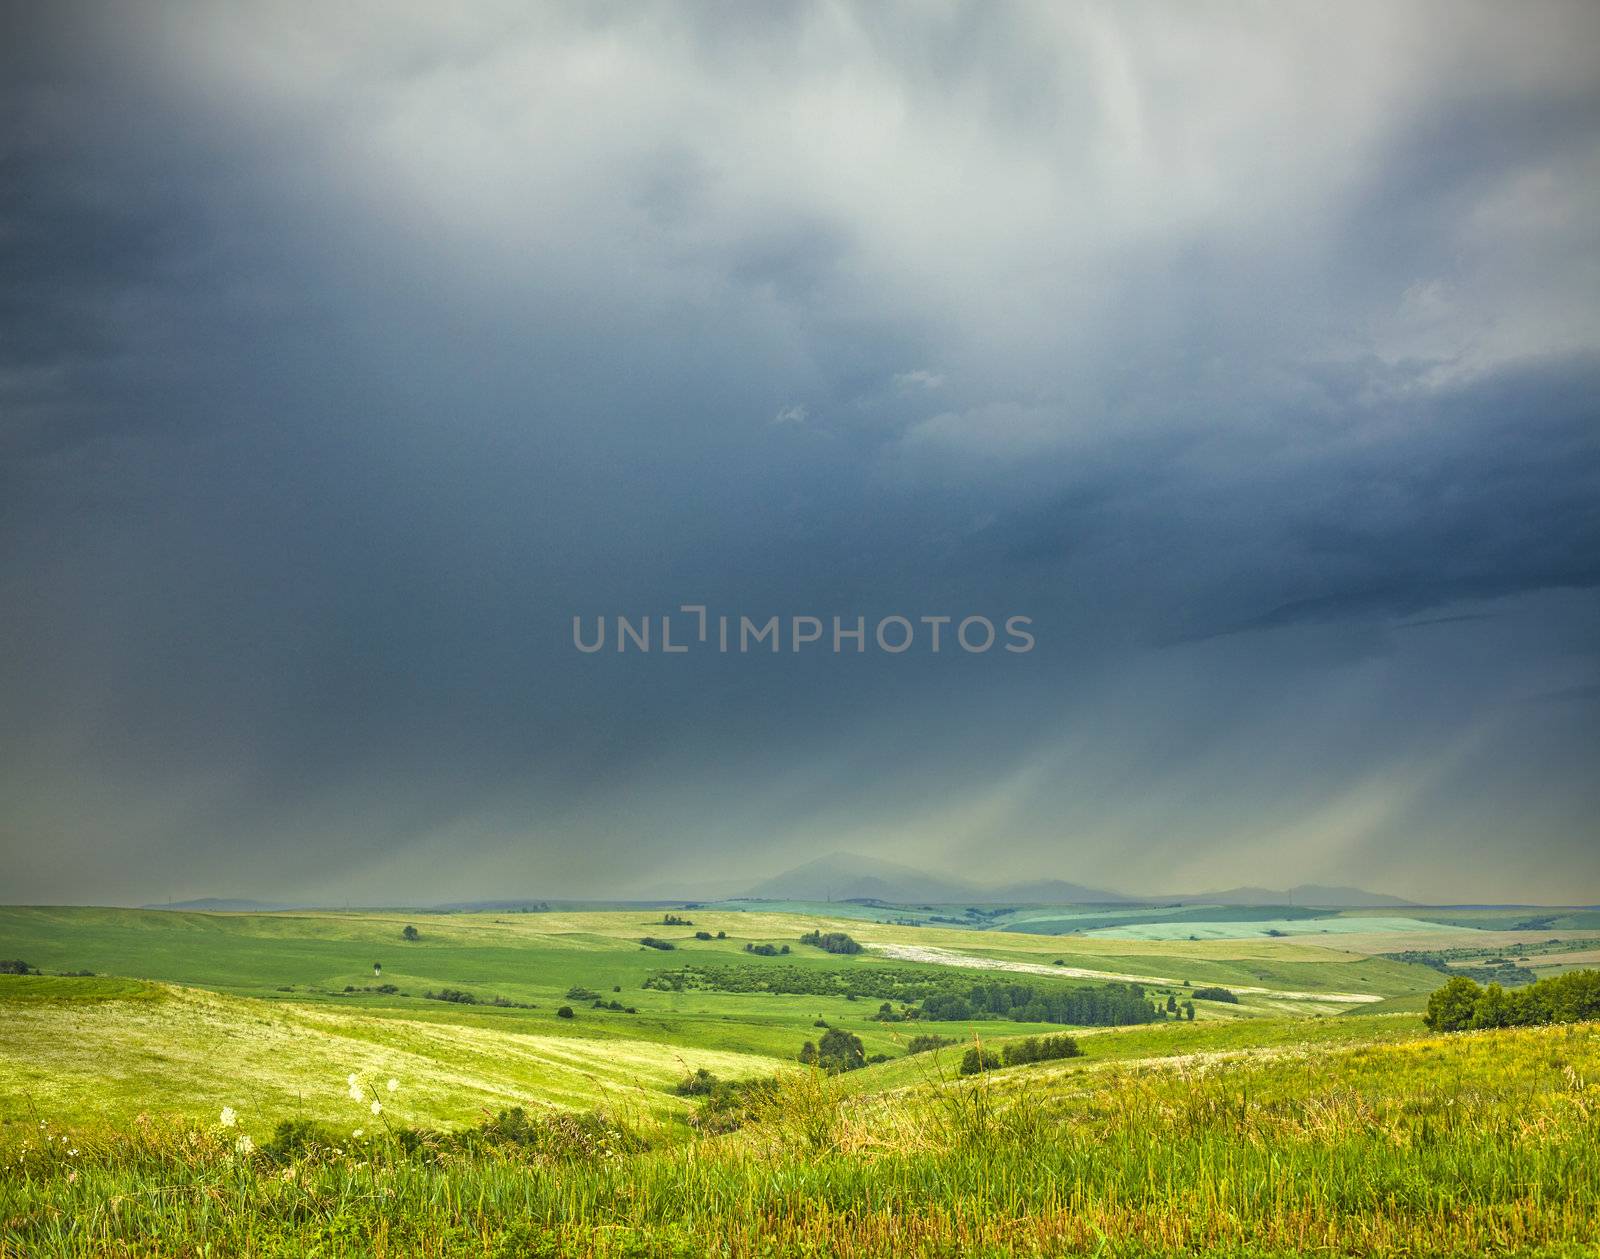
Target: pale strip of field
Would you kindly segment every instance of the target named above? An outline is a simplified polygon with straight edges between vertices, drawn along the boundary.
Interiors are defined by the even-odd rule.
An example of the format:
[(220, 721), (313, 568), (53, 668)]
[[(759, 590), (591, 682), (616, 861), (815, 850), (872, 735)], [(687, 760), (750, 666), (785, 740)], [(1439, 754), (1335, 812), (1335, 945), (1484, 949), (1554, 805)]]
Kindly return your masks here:
[(1600, 964), (1600, 950), (1586, 950), (1567, 953), (1533, 954), (1527, 956), (1526, 965), (1532, 968), (1551, 966), (1584, 966)]
[[(373, 1017), (327, 1006), (269, 1002), (151, 984), (155, 997), (136, 1000), (10, 1002), (0, 1012), (0, 1113), (15, 1120), (33, 1111), (53, 1118), (130, 1117), (142, 1111), (207, 1116), (231, 1105), (255, 1128), (288, 1115), (303, 1114), (353, 1127), (382, 1122), (369, 1112), (374, 1088), (388, 1118), (400, 1123), (461, 1124), (510, 1106), (587, 1108), (601, 1103), (649, 1113), (685, 1108), (668, 1090), (687, 1071), (702, 1066), (725, 1078), (770, 1073), (775, 1063), (762, 1056), (636, 1041), (528, 1034), (463, 1025)], [(353, 1072), (366, 1082), (367, 1102), (358, 1103), (347, 1095), (346, 1077)], [(402, 1085), (392, 1097), (383, 1085), (392, 1076)]]
[[(1169, 986), (1177, 986), (1181, 981), (1168, 977), (1129, 974), (1076, 967), (1037, 964), (979, 957), (934, 947), (911, 945), (875, 944), (870, 946), (873, 951), (896, 960), (970, 968)], [(1271, 998), (1344, 1004), (1363, 1004), (1382, 1000), (1382, 996), (1362, 993), (1319, 993), (1273, 989), (1249, 986), (1228, 985), (1234, 993), (1256, 994)]]

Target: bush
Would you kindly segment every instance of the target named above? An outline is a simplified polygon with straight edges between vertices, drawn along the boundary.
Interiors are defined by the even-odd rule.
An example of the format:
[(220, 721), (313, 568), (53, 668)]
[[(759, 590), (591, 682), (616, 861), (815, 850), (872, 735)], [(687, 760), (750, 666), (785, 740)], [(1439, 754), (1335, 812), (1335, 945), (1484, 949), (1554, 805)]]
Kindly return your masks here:
[(837, 1073), (856, 1069), (865, 1065), (864, 1047), (859, 1037), (839, 1028), (833, 1028), (826, 1031), (817, 1043), (806, 1041), (797, 1059), (804, 1064), (817, 1066), (831, 1073)]
[(824, 933), (815, 930), (800, 936), (800, 942), (820, 948), (830, 953), (844, 955), (857, 954), (863, 952), (863, 947), (844, 932), (830, 932)]
[(705, 941), (709, 941), (714, 938), (710, 932), (702, 930), (697, 930), (694, 934), (694, 939)]
[(1206, 1000), (1225, 1003), (1235, 1004), (1239, 1003), (1237, 995), (1230, 990), (1222, 987), (1201, 987), (1193, 989), (1191, 995), (1193, 999)]
[(0, 974), (22, 975), (39, 974), (38, 970), (22, 960), (0, 961)]
[(468, 1148), (497, 1147), (515, 1149), (518, 1154), (551, 1161), (588, 1161), (597, 1157), (641, 1150), (644, 1144), (638, 1135), (599, 1112), (576, 1113), (564, 1112), (538, 1114), (530, 1118), (520, 1106), (504, 1111), (477, 1127), (446, 1137), (450, 1144)]
[(1430, 996), (1424, 1021), (1431, 1030), (1449, 1031), (1575, 1022), (1600, 1018), (1600, 970), (1586, 969), (1540, 980), (1532, 985), (1509, 991), (1494, 983), (1482, 989), (1471, 977), (1455, 976)]
[(714, 1091), (720, 1082), (707, 1068), (699, 1068), (687, 1074), (674, 1088), (673, 1092), (679, 1096), (706, 1096)]
[(403, 929), (401, 934), (404, 940), (412, 942), (416, 941), (420, 938), (420, 934), (415, 926), (407, 924)]
[(960, 1066), (960, 1075), (973, 1075), (1000, 1067), (1002, 1063), (1000, 1057), (992, 1052), (975, 1045), (966, 1051)]
[(264, 1153), (278, 1163), (287, 1163), (300, 1155), (320, 1149), (332, 1149), (341, 1144), (333, 1130), (323, 1124), (303, 1117), (279, 1121), (272, 1137), (260, 1147)]
[(647, 936), (639, 940), (642, 946), (664, 951), (670, 951), (674, 950), (676, 946), (672, 942), (665, 940)]
[(913, 1037), (908, 1043), (906, 1049), (908, 1055), (931, 1051), (953, 1044), (957, 1043), (955, 1039), (932, 1034), (923, 1034)]
[(569, 987), (565, 995), (567, 999), (573, 1001), (591, 1001), (599, 998), (599, 993), (586, 987), (576, 985)]
[(556, 1010), (557, 1017), (567, 1019), (573, 1019), (575, 1015), (573, 1008), (568, 1005), (563, 1005)]
[(723, 929), (716, 932), (715, 938), (719, 940), (726, 939), (726, 933)]
[(715, 1082), (690, 1120), (691, 1125), (705, 1133), (718, 1134), (732, 1132), (755, 1118), (764, 1108), (768, 1108), (779, 1092), (780, 1081), (774, 1077)]

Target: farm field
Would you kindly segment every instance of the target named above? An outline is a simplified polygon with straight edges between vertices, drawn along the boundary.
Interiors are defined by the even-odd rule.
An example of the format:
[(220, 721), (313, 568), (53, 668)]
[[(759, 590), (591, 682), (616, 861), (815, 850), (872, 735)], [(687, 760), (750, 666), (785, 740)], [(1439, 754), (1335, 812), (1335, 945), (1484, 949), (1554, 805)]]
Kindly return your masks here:
[[(1059, 936), (700, 906), (514, 913), (322, 912), (240, 914), (68, 908), (0, 909), (0, 954), (44, 973), (0, 975), (0, 1255), (188, 1252), (203, 1236), (219, 1254), (700, 1254), (697, 1229), (715, 1231), (722, 1253), (954, 1254), (1099, 1250), (1130, 1255), (1209, 1247), (1267, 1253), (1317, 1245), (1391, 1254), (1533, 1248), (1576, 1255), (1595, 1245), (1596, 1170), (1585, 1152), (1600, 1133), (1600, 1033), (1593, 1025), (1437, 1036), (1418, 1013), (1443, 976), (1437, 966), (1368, 955), (1305, 936), (1146, 940), (1086, 934)], [(1006, 983), (1066, 994), (1131, 984), (1157, 1005), (1224, 988), (1235, 1000), (1192, 999), (1195, 1014), (1121, 1026), (1072, 1026), (998, 1017), (881, 1021), (883, 984), (927, 993)], [(1067, 1032), (1080, 1056), (961, 1076), (962, 1056)], [(834, 1028), (859, 1038), (868, 1065), (831, 1077), (800, 1068), (798, 1049)], [(1592, 936), (1520, 933), (1530, 960), (1561, 971)], [(697, 1071), (752, 1101), (736, 1123), (678, 1087)], [(1452, 928), (1467, 957), (1492, 952), (1504, 931)], [(847, 933), (862, 949), (838, 955), (801, 940), (811, 931)], [(324, 1136), (298, 1152), (274, 1146), (288, 1121)], [(908, 1054), (913, 1036), (942, 1037), (944, 1048)]]

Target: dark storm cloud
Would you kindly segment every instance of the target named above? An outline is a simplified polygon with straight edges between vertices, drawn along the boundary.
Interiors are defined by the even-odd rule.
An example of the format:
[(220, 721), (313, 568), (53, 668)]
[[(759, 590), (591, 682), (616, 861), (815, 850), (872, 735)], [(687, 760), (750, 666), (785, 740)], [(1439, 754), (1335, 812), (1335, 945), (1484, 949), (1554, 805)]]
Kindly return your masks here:
[[(1599, 482), (1593, 11), (1549, 6), (1535, 23), (1485, 8), (1359, 8), (1337, 21), (1281, 11), (1253, 28), (1157, 9), (685, 9), (636, 5), (595, 11), (167, 7), (143, 12), (11, 9), (0, 212), (0, 528), (0, 843), (22, 857), (14, 899), (227, 894), (369, 900), (645, 890), (654, 880), (752, 876), (823, 844), (936, 863), (1004, 851), (1016, 869), (1136, 889), (1252, 881), (1369, 882), (1424, 896), (1592, 896), (1593, 738)], [(666, 614), (685, 602), (736, 615), (1032, 614), (1040, 644), (1029, 656), (582, 656), (570, 647), (571, 616)], [(1529, 696), (1576, 694), (1536, 728)]]

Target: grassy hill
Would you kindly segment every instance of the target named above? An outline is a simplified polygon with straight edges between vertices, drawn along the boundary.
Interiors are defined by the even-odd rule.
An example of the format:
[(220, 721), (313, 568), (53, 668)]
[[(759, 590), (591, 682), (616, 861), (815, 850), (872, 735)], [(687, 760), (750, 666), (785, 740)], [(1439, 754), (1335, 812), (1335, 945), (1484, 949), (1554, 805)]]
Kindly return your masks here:
[[(0, 1255), (152, 1253), (277, 1254), (706, 1254), (831, 1254), (1283, 1252), (1474, 1253), (1487, 1248), (1590, 1254), (1600, 1200), (1592, 1151), (1600, 1137), (1600, 1031), (1591, 1026), (1431, 1036), (1416, 1015), (1440, 970), (1358, 951), (1363, 935), (1148, 940), (886, 922), (728, 907), (528, 913), (217, 913), (92, 909), (0, 909), (0, 954), (48, 973), (0, 976)], [(1200, 985), (1229, 987), (1238, 1003), (1196, 999), (1196, 1019), (1076, 1029), (1007, 1019), (878, 1021), (879, 989), (956, 990), (975, 984), (1023, 984), (1054, 992), (1103, 986), (1109, 977), (1142, 981), (1145, 999), (1183, 1001)], [(962, 1078), (965, 1048), (1068, 1030), (1083, 1056)], [(884, 1060), (834, 1078), (801, 1070), (795, 1052), (827, 1028), (843, 1028)], [(703, 1069), (721, 1082), (768, 1081), (726, 1113), (673, 1090), (687, 1073)], [(1544, 929), (1512, 941), (1558, 966), (1594, 941)], [(863, 951), (838, 955), (799, 941), (810, 930), (849, 932)], [(1495, 917), (1447, 937), (1505, 947), (1507, 924)], [(324, 1125), (309, 1145), (273, 1145), (285, 1120)], [(910, 1037), (934, 1033), (956, 1042), (937, 1052), (906, 1054)], [(430, 1000), (445, 989), (505, 1005)]]

